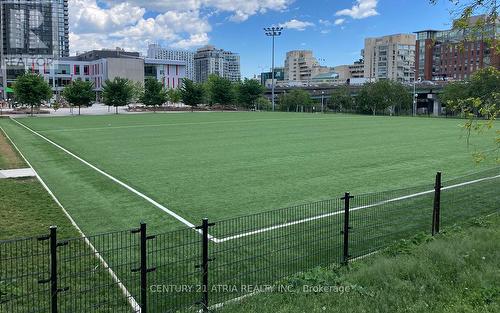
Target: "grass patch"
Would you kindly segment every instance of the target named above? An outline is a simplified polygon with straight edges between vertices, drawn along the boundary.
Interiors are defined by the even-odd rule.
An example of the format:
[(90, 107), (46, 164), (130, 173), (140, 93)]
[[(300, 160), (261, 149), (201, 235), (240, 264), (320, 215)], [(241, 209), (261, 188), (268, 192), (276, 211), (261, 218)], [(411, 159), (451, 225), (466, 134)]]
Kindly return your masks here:
[[(458, 120), (337, 115), (244, 112), (246, 113), (198, 113), (63, 117), (59, 118), (27, 118), (18, 120), (174, 211), (194, 224), (199, 224), (203, 217), (218, 220), (337, 197), (348, 191), (354, 194), (392, 189), (432, 182), (436, 170), (445, 172), (445, 179), (477, 171), (495, 165), (487, 163), (475, 165), (458, 126)], [(7, 120), (0, 122), (56, 195), (87, 234), (134, 227), (142, 220), (148, 222), (152, 230), (167, 231), (183, 225), (179, 222), (11, 121)], [(489, 146), (489, 136), (485, 135), (476, 149), (483, 149)]]
[(17, 152), (13, 148), (8, 141), (4, 133), (0, 129), (0, 170), (9, 169), (13, 169), (26, 167), (25, 163), (19, 156)]
[(27, 179), (4, 179), (0, 180), (0, 213), (0, 240), (3, 240), (36, 236), (48, 233), (50, 225), (57, 225), (59, 229), (60, 235), (66, 238), (78, 236), (78, 233), (64, 214), (59, 206), (53, 200), (36, 178), (29, 178)]
[[(236, 304), (226, 306), (221, 312), (366, 312), (500, 312), (500, 289), (498, 285), (500, 278), (499, 264), (500, 254), (500, 217), (498, 213), (488, 217), (476, 219), (471, 223), (449, 228), (435, 239), (427, 236), (418, 236), (411, 240), (401, 241), (378, 255), (352, 263), (349, 268), (337, 266), (316, 269), (296, 276), (282, 283), (292, 286), (292, 292), (263, 294), (248, 298)], [(304, 292), (305, 286), (329, 286), (344, 287), (344, 292)]]
[[(50, 286), (46, 284), (39, 284), (38, 280), (49, 278), (49, 253), (47, 241), (38, 241), (35, 237), (48, 234), (50, 225), (58, 225), (58, 240), (72, 238), (68, 245), (59, 247), (58, 261), (59, 285), (69, 289), (59, 294), (59, 310), (65, 312), (130, 312), (130, 306), (109, 274), (86, 244), (79, 238), (79, 233), (57, 204), (53, 200), (37, 179), (33, 178), (24, 179), (0, 179), (0, 242), (0, 260), (0, 312), (50, 312)], [(12, 153), (9, 158), (9, 164), (24, 164), (17, 153)], [(6, 146), (4, 151), (14, 149), (5, 141)]]

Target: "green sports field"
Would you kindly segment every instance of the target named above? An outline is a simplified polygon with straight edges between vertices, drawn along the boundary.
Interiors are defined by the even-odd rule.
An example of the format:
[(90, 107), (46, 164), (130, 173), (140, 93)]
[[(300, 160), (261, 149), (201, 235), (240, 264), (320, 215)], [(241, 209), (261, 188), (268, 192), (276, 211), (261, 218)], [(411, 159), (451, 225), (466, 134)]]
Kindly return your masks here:
[(166, 231), (184, 226), (182, 222), (34, 133), (35, 132), (153, 200), (189, 222), (197, 225), (203, 217), (218, 220), (304, 203), (337, 197), (347, 191), (358, 194), (432, 183), (435, 171), (442, 170), (445, 178), (452, 178), (495, 166), (491, 160), (476, 166), (471, 155), (474, 151), (487, 149), (493, 146), (493, 132), (473, 139), (471, 146), (467, 146), (463, 133), (459, 126), (462, 120), (446, 119), (282, 113), (251, 113), (195, 113), (65, 117), (51, 118), (21, 118), (16, 120), (30, 129), (8, 119), (0, 119), (0, 125), (13, 141), (85, 233), (90, 234), (135, 227), (142, 219), (155, 231)]

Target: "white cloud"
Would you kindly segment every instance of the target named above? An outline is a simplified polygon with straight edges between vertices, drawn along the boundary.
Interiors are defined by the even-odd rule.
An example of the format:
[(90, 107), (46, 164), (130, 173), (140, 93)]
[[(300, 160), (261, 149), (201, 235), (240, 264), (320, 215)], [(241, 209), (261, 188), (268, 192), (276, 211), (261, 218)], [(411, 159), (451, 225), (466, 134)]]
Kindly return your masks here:
[(306, 28), (314, 26), (314, 24), (310, 22), (297, 20), (298, 19), (293, 19), (289, 21), (288, 21), (279, 25), (282, 27), (288, 29), (292, 29), (300, 31), (304, 31)]
[[(163, 12), (171, 10), (180, 11), (185, 11), (200, 10), (204, 8), (209, 9), (214, 9), (221, 12), (228, 12), (232, 14), (230, 20), (239, 22), (244, 21), (253, 15), (266, 12), (270, 10), (280, 11), (286, 9), (294, 0), (162, 0), (158, 1), (144, 0), (130, 0), (127, 2), (158, 12)], [(124, 2), (121, 0), (104, 0), (105, 2), (113, 5)]]
[(351, 7), (351, 9), (347, 9), (341, 10), (336, 12), (336, 16), (348, 16), (354, 19), (362, 19), (373, 16), (379, 15), (376, 9), (377, 9), (378, 0), (356, 0), (356, 4)]
[(341, 18), (340, 19), (336, 19), (334, 22), (334, 25), (339, 26), (337, 25), (342, 25), (345, 21), (345, 19)]
[[(241, 22), (246, 20), (253, 15), (262, 14), (270, 10), (279, 11), (287, 9), (294, 0), (162, 0), (158, 1), (142, 0), (69, 0), (70, 30), (70, 46), (73, 52), (94, 49), (120, 47), (131, 50), (140, 51), (145, 51), (147, 42), (159, 42), (176, 48), (195, 48), (209, 43), (209, 34), (212, 29), (208, 19), (211, 15), (223, 12), (230, 13), (229, 21)], [(145, 18), (146, 12), (154, 12), (153, 17)], [(98, 3), (106, 3), (105, 7), (99, 6)]]
[(332, 24), (329, 20), (325, 20), (321, 19), (319, 20), (319, 24), (326, 26), (331, 26)]

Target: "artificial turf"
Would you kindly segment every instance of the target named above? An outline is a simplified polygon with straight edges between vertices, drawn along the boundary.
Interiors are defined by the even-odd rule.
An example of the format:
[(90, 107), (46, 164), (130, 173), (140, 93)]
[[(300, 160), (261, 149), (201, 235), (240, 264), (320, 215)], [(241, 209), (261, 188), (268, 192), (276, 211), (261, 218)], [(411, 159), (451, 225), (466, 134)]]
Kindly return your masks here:
[[(196, 225), (203, 217), (218, 220), (314, 201), (338, 197), (346, 191), (357, 194), (432, 183), (435, 171), (442, 170), (446, 178), (459, 176), (494, 166), (491, 160), (475, 165), (471, 155), (474, 151), (487, 149), (493, 146), (493, 134), (484, 134), (472, 140), (473, 145), (468, 147), (459, 125), (463, 121), (448, 119), (282, 113), (199, 113), (64, 117), (60, 118), (24, 118), (19, 121), (172, 210)], [(148, 222), (152, 229), (165, 231), (182, 226), (178, 221), (10, 120), (1, 120), (0, 124), (18, 146), (84, 231), (89, 234), (134, 227), (142, 220)]]

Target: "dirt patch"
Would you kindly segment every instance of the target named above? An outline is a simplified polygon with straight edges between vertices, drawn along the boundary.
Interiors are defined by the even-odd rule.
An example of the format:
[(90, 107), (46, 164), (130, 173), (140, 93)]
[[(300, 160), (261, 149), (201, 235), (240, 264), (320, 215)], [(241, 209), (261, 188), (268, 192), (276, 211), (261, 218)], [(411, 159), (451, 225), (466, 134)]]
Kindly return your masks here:
[(11, 145), (8, 139), (6, 138), (4, 133), (0, 130), (0, 169), (10, 169), (23, 168), (27, 166), (23, 161), (18, 153), (14, 149)]

